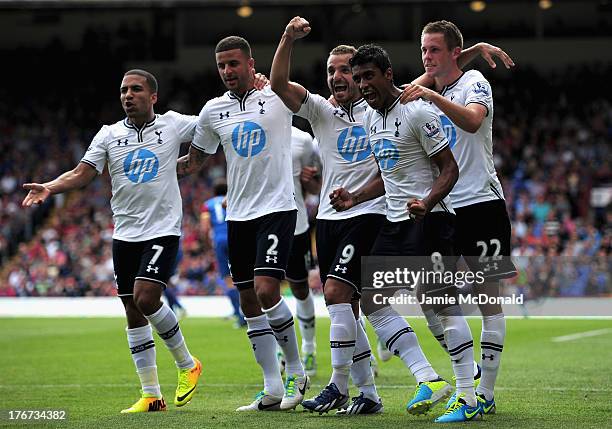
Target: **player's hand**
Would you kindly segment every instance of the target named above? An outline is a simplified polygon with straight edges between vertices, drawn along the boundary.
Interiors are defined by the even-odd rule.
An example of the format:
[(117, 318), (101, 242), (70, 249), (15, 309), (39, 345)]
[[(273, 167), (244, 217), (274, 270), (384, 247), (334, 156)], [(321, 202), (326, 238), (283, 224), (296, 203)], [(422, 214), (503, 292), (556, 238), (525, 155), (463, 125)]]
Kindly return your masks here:
[(311, 29), (309, 22), (303, 18), (296, 16), (290, 21), (285, 30), (285, 34), (292, 39), (299, 39), (304, 37), (310, 33)]
[(23, 188), (29, 191), (28, 193), (22, 202), (22, 207), (29, 207), (35, 204), (40, 204), (44, 202), (49, 196), (51, 194), (48, 188), (41, 184), (37, 183), (27, 183), (23, 185)]
[(339, 104), (333, 95), (331, 95), (328, 99), (329, 103), (336, 108), (340, 107), (339, 106)]
[(303, 184), (311, 182), (317, 174), (319, 170), (315, 167), (311, 167), (307, 166), (302, 168), (302, 170), (300, 174), (300, 180)]
[(515, 66), (515, 64), (509, 55), (505, 51), (498, 47), (484, 42), (481, 42), (475, 45), (478, 49), (481, 55), (487, 62), (491, 68), (496, 68), (496, 64), (493, 57), (498, 58), (503, 62), (504, 66), (508, 69)]
[(400, 102), (403, 104), (422, 98), (426, 100), (431, 100), (431, 98), (435, 97), (436, 93), (432, 90), (423, 86), (415, 84), (408, 84), (404, 85), (404, 89), (400, 95)]
[(410, 217), (410, 218), (414, 219), (418, 221), (422, 220), (427, 213), (429, 212), (429, 208), (426, 203), (422, 200), (416, 199), (412, 199), (407, 203), (407, 207)]
[(353, 207), (355, 203), (353, 195), (346, 189), (341, 187), (332, 191), (329, 196), (331, 205), (335, 210), (340, 212), (345, 211)]
[(258, 90), (262, 90), (265, 86), (269, 85), (269, 80), (265, 75), (260, 73), (256, 73), (254, 69), (253, 68), (254, 88)]
[(227, 205), (228, 201), (227, 202), (227, 197), (224, 197), (221, 203), (222, 208), (227, 209)]

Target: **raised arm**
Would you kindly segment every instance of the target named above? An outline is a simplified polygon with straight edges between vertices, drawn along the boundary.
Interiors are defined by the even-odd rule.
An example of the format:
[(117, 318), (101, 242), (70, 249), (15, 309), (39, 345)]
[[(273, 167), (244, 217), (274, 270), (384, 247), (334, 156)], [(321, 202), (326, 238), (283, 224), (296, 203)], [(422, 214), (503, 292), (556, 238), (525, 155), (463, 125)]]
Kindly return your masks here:
[(91, 182), (97, 175), (96, 169), (90, 165), (84, 162), (80, 162), (74, 169), (66, 172), (49, 182), (43, 183), (27, 183), (23, 185), (23, 188), (29, 191), (22, 203), (22, 206), (29, 207), (33, 204), (40, 204), (46, 200), (50, 195), (56, 194), (83, 187)]
[(181, 157), (177, 160), (177, 176), (179, 180), (186, 176), (194, 173), (200, 170), (205, 163), (209, 159), (210, 155), (201, 150), (196, 148), (191, 144), (189, 148), (188, 154)]
[(332, 207), (337, 211), (345, 211), (361, 203), (384, 195), (385, 193), (384, 183), (379, 171), (377, 176), (360, 189), (353, 193), (350, 192), (344, 188), (335, 189), (329, 196)]
[(407, 208), (411, 215), (417, 219), (421, 219), (429, 212), (442, 200), (448, 195), (454, 186), (458, 178), (459, 170), (450, 148), (447, 147), (432, 157), (440, 172), (438, 177), (434, 181), (429, 195), (422, 200), (414, 199), (407, 203)]
[(458, 66), (462, 69), (479, 56), (479, 55), (488, 62), (491, 68), (496, 68), (496, 64), (493, 57), (500, 59), (506, 68), (509, 69), (515, 66), (515, 64), (510, 56), (502, 49), (496, 46), (484, 42), (480, 42), (469, 48), (463, 49), (457, 60)]
[[(500, 59), (507, 69), (516, 66), (512, 59), (503, 49), (485, 42), (480, 42), (462, 51), (457, 60), (458, 67), (462, 69), (478, 57), (479, 55), (488, 62), (491, 68), (496, 68), (496, 64), (494, 58)], [(429, 77), (424, 73), (412, 81), (411, 84), (421, 85), (427, 87), (432, 87), (434, 83), (433, 79)], [(401, 95), (401, 102), (404, 103), (410, 100), (404, 100), (404, 95)]]
[(295, 113), (299, 110), (302, 102), (306, 95), (306, 89), (299, 84), (289, 81), (290, 69), (290, 63), (293, 46), (295, 40), (306, 36), (310, 31), (310, 26), (307, 20), (300, 17), (294, 17), (286, 27), (282, 37), (275, 53), (271, 69), (270, 80), (271, 88), (282, 100), (287, 107)]

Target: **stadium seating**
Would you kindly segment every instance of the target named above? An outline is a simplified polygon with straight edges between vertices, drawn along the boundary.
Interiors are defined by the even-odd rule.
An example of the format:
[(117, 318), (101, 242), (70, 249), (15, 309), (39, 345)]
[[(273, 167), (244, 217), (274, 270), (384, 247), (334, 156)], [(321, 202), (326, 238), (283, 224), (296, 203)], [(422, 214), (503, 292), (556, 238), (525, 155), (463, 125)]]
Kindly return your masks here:
[[(513, 256), (563, 258), (574, 261), (563, 272), (546, 263), (530, 264), (513, 283), (522, 287), (528, 284), (532, 294), (551, 296), (610, 295), (608, 282), (612, 232), (610, 228), (612, 217), (606, 207), (594, 207), (590, 198), (593, 189), (610, 183), (610, 140), (612, 136), (612, 105), (599, 92), (584, 92), (584, 82), (604, 82), (612, 70), (585, 67), (581, 69), (570, 68), (554, 75), (541, 75), (531, 70), (516, 70), (492, 81), (495, 102), (494, 143), (496, 168), (501, 177), (513, 226)], [(116, 96), (96, 92), (96, 82), (108, 78), (96, 76), (94, 80), (84, 79), (85, 88), (69, 88), (65, 94), (40, 85), (40, 99), (21, 102), (16, 110), (10, 110), (5, 102), (0, 120), (0, 296), (97, 296), (114, 294), (111, 253), (112, 219), (109, 206), (110, 186), (107, 175), (98, 178), (87, 188), (53, 199), (41, 207), (29, 210), (22, 209), (19, 204), (25, 195), (20, 184), (34, 180), (48, 180), (74, 167), (101, 124), (114, 122), (123, 116)], [(223, 173), (224, 161), (222, 155), (216, 155), (205, 173), (181, 181), (184, 210), (184, 257), (179, 268), (177, 287), (182, 294), (219, 294), (221, 290), (209, 241), (200, 235), (198, 223), (200, 204), (211, 196), (210, 182)], [(217, 75), (204, 74), (195, 78), (176, 76), (161, 81), (162, 94), (156, 110), (160, 112), (170, 108), (187, 113), (197, 113), (203, 101), (221, 93)], [(303, 76), (302, 80), (311, 90), (325, 94), (326, 90), (314, 76)], [(537, 289), (548, 275), (555, 278), (554, 287), (542, 292)], [(7, 101), (19, 100), (19, 92), (3, 88)], [(404, 70), (398, 74), (407, 81), (414, 77), (414, 71)]]

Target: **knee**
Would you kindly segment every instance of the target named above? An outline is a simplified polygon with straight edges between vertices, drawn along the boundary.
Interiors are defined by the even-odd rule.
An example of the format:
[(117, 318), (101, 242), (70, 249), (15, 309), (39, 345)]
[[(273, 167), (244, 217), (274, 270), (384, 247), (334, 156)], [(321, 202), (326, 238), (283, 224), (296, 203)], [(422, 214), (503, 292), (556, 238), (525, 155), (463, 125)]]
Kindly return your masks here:
[(308, 284), (307, 282), (290, 282), (290, 285), (292, 292), (296, 299), (301, 300), (303, 300), (307, 298), (309, 293), (309, 289)]
[(331, 305), (345, 303), (351, 303), (351, 299), (353, 295), (353, 290), (350, 286), (346, 284), (341, 282), (331, 281), (327, 281), (324, 290), (324, 295), (327, 306)]
[(265, 309), (270, 308), (278, 302), (280, 298), (280, 281), (276, 279), (272, 278), (260, 278), (255, 280), (255, 290), (260, 306)]
[(134, 299), (135, 307), (143, 314), (148, 316), (156, 312), (159, 308), (161, 303), (159, 297), (145, 291), (140, 291), (134, 293)]
[(129, 297), (122, 297), (122, 302), (124, 306), (126, 314), (128, 318), (142, 315), (142, 313), (139, 309), (132, 296)]

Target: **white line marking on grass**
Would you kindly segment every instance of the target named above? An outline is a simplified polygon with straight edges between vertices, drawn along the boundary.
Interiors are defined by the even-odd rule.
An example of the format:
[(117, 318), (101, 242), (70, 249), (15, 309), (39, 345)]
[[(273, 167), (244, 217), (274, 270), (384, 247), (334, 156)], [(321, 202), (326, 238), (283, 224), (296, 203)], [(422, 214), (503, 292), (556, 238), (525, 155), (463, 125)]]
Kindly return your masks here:
[(597, 336), (606, 334), (612, 332), (612, 328), (602, 329), (594, 330), (583, 332), (567, 335), (554, 337), (550, 340), (553, 342), (564, 342), (576, 340), (584, 338)]
[[(56, 384), (34, 385), (16, 384), (18, 385), (0, 384), (0, 389), (16, 389), (25, 388), (30, 389), (31, 387), (51, 389), (62, 388), (125, 388), (134, 387), (134, 383), (128, 383), (106, 384)], [(496, 390), (507, 391), (541, 391), (572, 392), (576, 391), (585, 392), (612, 392), (612, 387), (608, 388), (590, 388), (582, 387), (578, 388), (550, 386), (530, 387), (521, 386), (513, 387), (496, 386)], [(214, 383), (210, 384), (203, 384), (201, 388), (247, 388), (260, 389), (261, 385), (257, 384), (219, 383)], [(403, 389), (412, 390), (414, 385), (377, 385), (377, 388), (393, 390), (398, 389)], [(316, 388), (322, 388), (326, 385), (320, 384), (312, 384), (311, 387)], [(162, 384), (161, 387), (168, 388), (174, 387), (174, 384)]]

